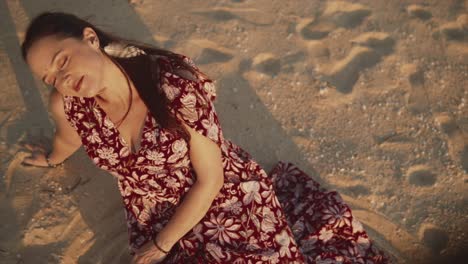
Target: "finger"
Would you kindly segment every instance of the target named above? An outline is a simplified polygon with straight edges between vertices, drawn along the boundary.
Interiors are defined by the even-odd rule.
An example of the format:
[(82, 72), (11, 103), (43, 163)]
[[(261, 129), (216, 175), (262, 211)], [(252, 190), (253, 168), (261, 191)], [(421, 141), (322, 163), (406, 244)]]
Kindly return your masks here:
[(36, 167), (36, 166), (29, 163), (23, 162), (20, 164), (23, 166), (27, 166)]
[(25, 166), (35, 166), (35, 164), (32, 158), (24, 158), (21, 164)]
[(27, 166), (32, 166), (43, 167), (47, 167), (35, 158), (31, 157), (27, 157), (25, 158), (24, 158), (21, 164)]
[(41, 155), (45, 157), (46, 153), (44, 150), (35, 147), (31, 144), (29, 143), (25, 143), (21, 146), (23, 147), (19, 150), (22, 151), (29, 152), (30, 157), (34, 159), (41, 156)]
[(32, 152), (45, 152), (45, 147), (37, 144), (28, 142), (25, 142), (21, 144), (21, 146)]
[(23, 141), (24, 142), (19, 142), (19, 144), (20, 146), (25, 148), (30, 151), (34, 150), (33, 149), (33, 145), (29, 142)]

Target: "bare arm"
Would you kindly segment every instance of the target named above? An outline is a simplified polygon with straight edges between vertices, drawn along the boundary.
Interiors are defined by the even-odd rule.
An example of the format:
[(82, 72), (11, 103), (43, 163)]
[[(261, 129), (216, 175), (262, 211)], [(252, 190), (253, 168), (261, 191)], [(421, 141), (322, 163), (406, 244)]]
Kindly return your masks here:
[[(75, 130), (70, 124), (66, 118), (63, 99), (61, 94), (54, 89), (51, 93), (49, 99), (49, 111), (51, 114), (56, 127), (53, 139), (51, 152), (49, 156), (49, 159), (52, 164), (56, 164), (62, 162), (74, 153), (81, 145), (81, 138)], [(24, 163), (39, 166), (47, 166), (45, 159), (46, 152), (39, 154), (34, 154), (31, 156), (24, 159)]]
[(172, 217), (166, 225), (157, 236), (156, 241), (163, 249), (168, 250), (181, 238), (189, 231), (203, 218), (222, 187), (224, 182), (224, 175), (220, 148), (214, 142), (195, 131), (184, 123), (184, 125), (189, 131), (191, 136), (190, 145), (190, 158), (196, 173), (197, 180), (188, 192)]
[(70, 156), (82, 145), (80, 137), (74, 128), (70, 124), (65, 115), (63, 98), (61, 94), (54, 89), (50, 97), (49, 105), (49, 109), (55, 122), (56, 128), (55, 134), (53, 140), (53, 148), (50, 154), (49, 158), (51, 163), (58, 163), (63, 161)]

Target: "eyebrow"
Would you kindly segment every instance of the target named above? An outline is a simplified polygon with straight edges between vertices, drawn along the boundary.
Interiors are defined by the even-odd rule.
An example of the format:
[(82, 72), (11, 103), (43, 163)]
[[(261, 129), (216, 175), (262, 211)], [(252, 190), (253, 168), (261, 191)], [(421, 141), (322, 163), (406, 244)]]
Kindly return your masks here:
[[(52, 65), (57, 56), (63, 49), (63, 48), (59, 50), (54, 54), (54, 55), (50, 63), (49, 67)], [(45, 80), (46, 75), (45, 74), (42, 78), (42, 80), (45, 84), (46, 83)]]

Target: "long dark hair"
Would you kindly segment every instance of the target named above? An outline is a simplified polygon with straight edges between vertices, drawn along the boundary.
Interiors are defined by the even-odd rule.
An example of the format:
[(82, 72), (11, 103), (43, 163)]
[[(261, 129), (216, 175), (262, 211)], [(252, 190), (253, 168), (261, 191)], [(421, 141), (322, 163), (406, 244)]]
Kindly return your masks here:
[[(81, 40), (83, 31), (85, 27), (90, 27), (95, 31), (99, 40), (101, 50), (110, 43), (116, 42), (134, 46), (143, 50), (151, 56), (138, 56), (127, 58), (112, 57), (112, 61), (116, 62), (123, 68), (134, 84), (140, 96), (156, 121), (161, 127), (171, 129), (180, 133), (185, 140), (190, 141), (190, 135), (184, 126), (178, 123), (176, 119), (169, 111), (168, 106), (170, 102), (161, 88), (160, 78), (158, 78), (160, 69), (157, 59), (163, 57), (175, 62), (182, 70), (187, 70), (196, 76), (196, 71), (190, 64), (186, 63), (180, 55), (167, 50), (161, 49), (145, 43), (134, 40), (123, 38), (102, 30), (89, 22), (72, 14), (60, 12), (44, 12), (34, 18), (29, 25), (26, 32), (24, 40), (21, 46), (22, 57), (26, 61), (27, 53), (34, 42), (46, 36), (55, 36), (62, 39), (72, 37)], [(106, 52), (102, 52), (106, 55), (109, 56)]]

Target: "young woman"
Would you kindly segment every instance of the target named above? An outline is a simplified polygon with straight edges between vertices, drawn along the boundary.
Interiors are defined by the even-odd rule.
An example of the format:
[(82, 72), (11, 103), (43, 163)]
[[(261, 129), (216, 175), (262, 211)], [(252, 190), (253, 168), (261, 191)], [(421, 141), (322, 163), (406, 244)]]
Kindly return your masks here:
[(224, 137), (213, 103), (216, 93), (212, 80), (199, 70), (188, 57), (108, 34), (88, 22), (70, 14), (60, 13), (43, 13), (35, 18), (29, 25), (22, 48), (23, 57), (35, 75), (47, 84), (55, 87), (51, 94), (49, 108), (56, 125), (52, 150), (48, 153), (37, 153), (25, 159), (24, 164), (39, 166), (55, 167), (64, 161), (82, 145), (96, 165), (116, 176), (125, 207), (131, 253), (135, 263), (315, 263), (388, 263), (386, 256), (374, 247), (360, 223), (352, 216), (351, 211), (336, 192), (327, 192), (307, 175), (292, 164), (279, 162), (269, 176), (248, 153)]

